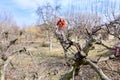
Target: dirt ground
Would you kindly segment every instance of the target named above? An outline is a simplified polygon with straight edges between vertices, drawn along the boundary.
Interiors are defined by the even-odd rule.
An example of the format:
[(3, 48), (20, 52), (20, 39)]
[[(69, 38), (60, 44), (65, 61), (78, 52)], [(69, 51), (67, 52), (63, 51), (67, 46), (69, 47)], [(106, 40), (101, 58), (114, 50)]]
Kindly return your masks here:
[[(46, 69), (47, 69), (49, 70), (48, 75), (48, 76), (43, 79), (48, 80), (58, 80), (58, 78), (62, 76), (67, 70), (68, 72), (68, 68), (69, 70), (70, 68), (66, 66), (64, 62), (63, 62), (60, 60), (64, 58), (57, 58), (57, 61), (56, 58), (54, 58), (52, 62), (52, 60), (48, 60), (51, 62), (46, 61), (48, 62), (45, 61)], [(114, 59), (103, 62), (98, 63), (98, 65), (108, 77), (112, 80), (120, 80), (120, 58), (118, 59)], [(79, 76), (77, 76), (75, 80), (100, 80), (100, 79), (95, 71), (89, 66), (81, 66), (81, 68), (79, 72)]]
[[(14, 67), (9, 65), (9, 67), (7, 71), (6, 72), (6, 80), (38, 80), (59, 80), (61, 76), (63, 76), (66, 72), (70, 70), (70, 67), (66, 65), (65, 58), (64, 60), (64, 55), (61, 49), (61, 48), (56, 47), (56, 49), (51, 52), (49, 52), (49, 48), (44, 47), (40, 47), (38, 43), (27, 44), (25, 47), (27, 47), (27, 49), (32, 55), (32, 57), (25, 54), (21, 54), (17, 56), (17, 57), (12, 60), (12, 62), (14, 65)], [(101, 68), (106, 75), (112, 80), (120, 80), (120, 58), (115, 58), (117, 59), (113, 59), (106, 61), (99, 62), (97, 65)], [(86, 66), (82, 66), (80, 67), (79, 76), (77, 76), (75, 80), (100, 80), (100, 79), (95, 71), (88, 65)]]

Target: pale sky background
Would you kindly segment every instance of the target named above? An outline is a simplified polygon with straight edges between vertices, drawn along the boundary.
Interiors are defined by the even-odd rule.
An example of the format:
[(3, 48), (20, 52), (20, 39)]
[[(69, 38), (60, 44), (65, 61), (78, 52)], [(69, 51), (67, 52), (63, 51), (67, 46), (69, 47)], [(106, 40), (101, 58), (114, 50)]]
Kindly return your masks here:
[(7, 12), (11, 15), (12, 15), (15, 20), (17, 21), (18, 25), (23, 26), (21, 25), (27, 24), (25, 25), (30, 25), (36, 23), (37, 19), (36, 13), (35, 12), (39, 4), (40, 5), (44, 5), (45, 3), (49, 3), (53, 5), (53, 6), (57, 4), (60, 4), (61, 6), (61, 11), (65, 11), (69, 9), (71, 5), (72, 6), (74, 7), (79, 11), (83, 12), (87, 12), (91, 11), (91, 4), (93, 8), (94, 6), (94, 10), (95, 9), (97, 5), (98, 11), (98, 13), (99, 11), (101, 15), (102, 14), (104, 13), (100, 10), (104, 10), (105, 12), (105, 9), (101, 9), (106, 7), (104, 6), (109, 6), (107, 7), (111, 9), (111, 6), (108, 5), (112, 5), (112, 9), (114, 6), (114, 11), (115, 9), (116, 13), (120, 14), (120, 0), (0, 0), (0, 13)]

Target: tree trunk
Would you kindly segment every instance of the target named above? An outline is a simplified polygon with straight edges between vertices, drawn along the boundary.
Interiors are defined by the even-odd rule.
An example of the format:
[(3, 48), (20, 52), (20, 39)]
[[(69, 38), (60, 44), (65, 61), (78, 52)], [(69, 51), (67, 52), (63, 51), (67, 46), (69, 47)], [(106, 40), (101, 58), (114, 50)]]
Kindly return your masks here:
[(52, 35), (49, 35), (49, 51), (52, 51), (52, 45), (53, 47), (52, 40)]

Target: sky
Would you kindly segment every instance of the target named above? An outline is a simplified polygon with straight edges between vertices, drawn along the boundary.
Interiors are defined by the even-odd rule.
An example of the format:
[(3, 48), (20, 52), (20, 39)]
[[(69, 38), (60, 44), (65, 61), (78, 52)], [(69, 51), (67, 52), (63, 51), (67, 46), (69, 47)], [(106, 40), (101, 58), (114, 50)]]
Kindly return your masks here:
[[(95, 9), (97, 8), (98, 9), (98, 13), (99, 12), (102, 14), (106, 11), (105, 6), (108, 6), (108, 8), (112, 9), (114, 9), (116, 12), (117, 13), (119, 14), (120, 12), (120, 0), (0, 0), (0, 13), (6, 12), (10, 14), (16, 21), (19, 26), (28, 25), (35, 24), (37, 22), (37, 18), (36, 11), (37, 7), (43, 5), (47, 3), (50, 3), (52, 5), (60, 4), (61, 6), (61, 11), (66, 11), (70, 9), (70, 6), (74, 7), (76, 10), (77, 11), (86, 12), (90, 12), (92, 8)], [(112, 7), (110, 6), (108, 4), (112, 5)], [(101, 11), (102, 10), (104, 11)]]

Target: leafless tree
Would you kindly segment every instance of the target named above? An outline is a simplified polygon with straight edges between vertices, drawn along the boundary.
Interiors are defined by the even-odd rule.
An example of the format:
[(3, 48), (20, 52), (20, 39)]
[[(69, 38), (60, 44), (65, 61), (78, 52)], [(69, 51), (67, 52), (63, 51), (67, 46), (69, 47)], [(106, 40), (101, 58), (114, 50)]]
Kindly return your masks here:
[(49, 44), (49, 49), (52, 50), (52, 43), (53, 33), (55, 29), (55, 25), (57, 17), (58, 11), (60, 8), (60, 6), (58, 5), (54, 6), (50, 5), (52, 4), (46, 3), (46, 5), (42, 6), (38, 6), (36, 13), (37, 13), (38, 17), (38, 24), (40, 25), (42, 23), (44, 24), (40, 26), (44, 26), (47, 32), (47, 34), (49, 38), (49, 42), (50, 46)]

